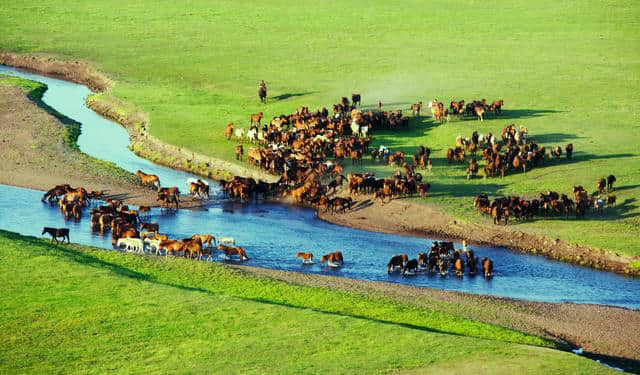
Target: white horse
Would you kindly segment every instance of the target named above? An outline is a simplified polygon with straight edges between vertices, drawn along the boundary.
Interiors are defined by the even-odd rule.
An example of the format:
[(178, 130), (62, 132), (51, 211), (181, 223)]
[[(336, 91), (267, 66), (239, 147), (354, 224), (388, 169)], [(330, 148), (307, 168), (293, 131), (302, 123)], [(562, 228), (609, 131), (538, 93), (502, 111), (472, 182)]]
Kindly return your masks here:
[(144, 253), (144, 245), (143, 241), (139, 238), (121, 238), (117, 240), (116, 246), (119, 248), (126, 248), (127, 251), (133, 251), (137, 253)]
[(368, 126), (361, 126), (360, 131), (360, 136), (363, 138), (367, 138), (368, 134), (369, 128)]
[(145, 238), (143, 241), (145, 245), (147, 245), (149, 249), (156, 253), (160, 250), (159, 249), (160, 240), (156, 240), (148, 238)]
[(358, 135), (360, 132), (360, 125), (356, 122), (355, 118), (351, 123), (350, 127), (353, 135)]
[(242, 140), (244, 137), (244, 130), (243, 128), (239, 128), (235, 130), (235, 136), (236, 140)]
[(232, 237), (221, 237), (219, 238), (218, 239), (218, 244), (227, 245), (235, 245), (235, 239)]
[(256, 128), (253, 127), (247, 131), (247, 138), (250, 142), (254, 143), (257, 141), (258, 131)]

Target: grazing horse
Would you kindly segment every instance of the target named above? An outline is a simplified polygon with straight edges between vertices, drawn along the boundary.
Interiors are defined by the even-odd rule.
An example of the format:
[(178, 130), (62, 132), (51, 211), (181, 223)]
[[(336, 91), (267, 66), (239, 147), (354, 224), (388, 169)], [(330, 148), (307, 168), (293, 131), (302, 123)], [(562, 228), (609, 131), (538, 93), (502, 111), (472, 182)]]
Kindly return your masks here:
[(67, 228), (58, 228), (44, 227), (42, 232), (41, 234), (49, 233), (48, 234), (52, 236), (51, 241), (52, 242), (55, 240), (56, 243), (60, 243), (60, 241), (58, 241), (58, 237), (61, 237), (63, 243), (65, 238), (67, 239), (68, 243), (70, 243), (69, 234), (69, 229)]
[(483, 256), (481, 264), (482, 263), (484, 277), (491, 277), (493, 272), (493, 262), (489, 259)]
[(616, 177), (612, 174), (607, 177), (607, 190), (610, 191), (614, 190), (613, 186), (616, 181)]
[(298, 258), (300, 258), (303, 265), (306, 264), (312, 264), (313, 262), (313, 253), (309, 252), (308, 253), (302, 252), (297, 252), (296, 255), (296, 262)]
[(342, 253), (339, 251), (337, 251), (332, 253), (326, 254), (321, 257), (321, 264), (327, 263), (327, 266), (332, 267), (338, 267), (343, 265), (344, 264), (343, 257)]
[(393, 256), (392, 256), (390, 260), (387, 265), (387, 272), (390, 273), (396, 269), (397, 268), (404, 268), (405, 265), (408, 261), (408, 255), (406, 254), (397, 254)]

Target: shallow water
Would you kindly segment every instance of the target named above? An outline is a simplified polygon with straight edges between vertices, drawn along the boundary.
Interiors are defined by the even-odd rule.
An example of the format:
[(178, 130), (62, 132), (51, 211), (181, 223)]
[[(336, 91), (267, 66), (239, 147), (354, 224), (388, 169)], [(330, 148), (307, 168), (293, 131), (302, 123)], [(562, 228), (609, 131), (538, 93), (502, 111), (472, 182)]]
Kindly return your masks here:
[[(246, 249), (250, 259), (247, 265), (292, 271), (334, 275), (358, 279), (393, 282), (418, 286), (541, 301), (605, 304), (640, 309), (640, 280), (515, 252), (503, 248), (473, 247), (479, 257), (486, 256), (494, 260), (495, 276), (488, 280), (481, 277), (462, 277), (419, 274), (410, 278), (386, 273), (386, 264), (391, 255), (400, 252), (407, 252), (413, 256), (431, 245), (431, 239), (375, 233), (333, 225), (316, 219), (312, 210), (273, 204), (240, 204), (222, 200), (216, 185), (212, 202), (206, 209), (169, 212), (153, 209), (146, 221), (159, 222), (162, 233), (178, 238), (187, 237), (194, 233), (210, 233), (217, 236), (234, 237), (239, 245)], [(160, 166), (138, 157), (128, 150), (128, 134), (121, 126), (96, 114), (84, 105), (84, 100), (90, 91), (84, 86), (0, 66), (0, 73), (12, 74), (46, 83), (49, 87), (43, 99), (46, 103), (60, 112), (82, 123), (82, 133), (78, 142), (82, 151), (95, 157), (115, 162), (124, 169), (134, 172), (138, 169), (159, 175), (164, 186), (178, 186), (186, 191), (186, 180), (190, 174)], [(0, 185), (0, 197), (9, 196), (13, 199), (0, 199), (0, 228), (25, 234), (39, 236), (43, 226), (70, 227), (72, 242), (111, 249), (110, 235), (104, 237), (90, 232), (88, 214), (78, 223), (64, 220), (56, 207), (39, 202), (43, 192)], [(338, 269), (326, 269), (316, 264), (303, 266), (294, 261), (296, 251), (312, 251), (316, 257), (333, 250), (341, 250), (345, 258), (345, 266)]]

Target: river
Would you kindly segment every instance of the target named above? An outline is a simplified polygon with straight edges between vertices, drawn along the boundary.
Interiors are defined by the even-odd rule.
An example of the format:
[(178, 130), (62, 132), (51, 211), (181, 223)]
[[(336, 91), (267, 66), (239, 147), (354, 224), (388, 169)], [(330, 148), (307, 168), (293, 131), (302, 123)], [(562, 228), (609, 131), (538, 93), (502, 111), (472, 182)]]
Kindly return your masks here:
[[(194, 233), (210, 233), (217, 236), (234, 237), (239, 245), (246, 249), (250, 259), (246, 265), (291, 271), (333, 275), (359, 279), (407, 284), (416, 286), (541, 301), (604, 304), (640, 309), (640, 280), (500, 248), (477, 246), (473, 247), (479, 257), (486, 256), (494, 260), (495, 274), (493, 278), (428, 275), (405, 277), (395, 274), (387, 275), (386, 264), (392, 254), (406, 252), (413, 256), (429, 247), (432, 239), (376, 233), (333, 225), (317, 219), (312, 210), (276, 204), (244, 204), (226, 201), (221, 196), (217, 184), (213, 183), (213, 200), (201, 209), (166, 212), (154, 208), (147, 221), (158, 222), (162, 232), (176, 238), (187, 237)], [(190, 174), (154, 164), (133, 154), (128, 148), (129, 136), (123, 127), (100, 116), (85, 106), (85, 99), (92, 92), (85, 86), (18, 70), (10, 67), (0, 66), (0, 74), (10, 74), (45, 83), (49, 87), (42, 100), (61, 113), (82, 123), (82, 132), (77, 142), (82, 151), (97, 158), (114, 162), (124, 169), (133, 172), (139, 169), (158, 175), (164, 186), (178, 186), (184, 191), (188, 191), (186, 181)], [(43, 226), (71, 228), (72, 242), (108, 249), (112, 249), (110, 236), (92, 234), (87, 213), (80, 222), (65, 221), (56, 206), (40, 203), (41, 191), (0, 185), (0, 196), (12, 199), (0, 199), (0, 228), (38, 237)], [(312, 251), (316, 257), (334, 250), (341, 250), (345, 257), (345, 265), (338, 269), (327, 269), (316, 264), (303, 266), (295, 262), (294, 256), (297, 251)]]

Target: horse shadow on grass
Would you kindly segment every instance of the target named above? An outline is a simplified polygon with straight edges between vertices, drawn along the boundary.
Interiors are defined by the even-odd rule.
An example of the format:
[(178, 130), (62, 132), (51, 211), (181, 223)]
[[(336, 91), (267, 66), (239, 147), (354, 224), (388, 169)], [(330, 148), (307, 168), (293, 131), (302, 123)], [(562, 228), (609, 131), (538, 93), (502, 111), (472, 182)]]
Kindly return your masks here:
[(271, 97), (272, 100), (281, 101), (291, 98), (299, 97), (309, 95), (315, 93), (316, 92), (310, 92), (290, 93), (286, 93)]

